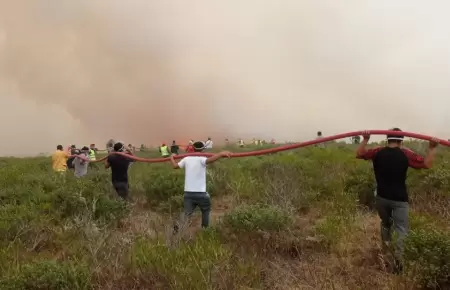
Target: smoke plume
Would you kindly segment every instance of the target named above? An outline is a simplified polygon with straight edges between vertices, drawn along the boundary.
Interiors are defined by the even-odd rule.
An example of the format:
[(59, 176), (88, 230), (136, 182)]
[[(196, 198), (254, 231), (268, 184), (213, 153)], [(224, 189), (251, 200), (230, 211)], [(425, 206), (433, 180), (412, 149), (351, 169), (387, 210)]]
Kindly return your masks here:
[(190, 139), (205, 139), (210, 136), (218, 142), (226, 138), (274, 138), (279, 141), (312, 139), (319, 129), (326, 135), (361, 129), (385, 129), (396, 126), (406, 130), (446, 137), (450, 132), (445, 125), (449, 122), (450, 64), (450, 21), (446, 14), (450, 7), (446, 1), (390, 0), (321, 0), (265, 0), (166, 0), (162, 1), (150, 0), (0, 0), (0, 118), (3, 141), (2, 154), (34, 154), (53, 150), (57, 144), (83, 144), (96, 143), (101, 146), (110, 138), (136, 144), (155, 144), (175, 139), (181, 144)]

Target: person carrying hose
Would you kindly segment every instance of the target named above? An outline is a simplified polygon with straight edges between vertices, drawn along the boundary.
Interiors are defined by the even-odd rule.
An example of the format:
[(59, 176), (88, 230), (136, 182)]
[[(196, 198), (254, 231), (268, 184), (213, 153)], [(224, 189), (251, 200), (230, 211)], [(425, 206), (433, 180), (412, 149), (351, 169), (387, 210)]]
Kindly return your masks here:
[[(206, 166), (224, 157), (230, 157), (231, 153), (227, 151), (224, 151), (209, 158), (198, 156), (190, 156), (183, 158), (180, 162), (176, 162), (173, 155), (171, 155), (171, 163), (174, 169), (184, 168), (185, 172), (184, 201), (184, 210), (183, 225), (190, 217), (197, 206), (199, 207), (202, 213), (202, 227), (205, 228), (209, 226), (211, 203), (210, 196), (207, 191), (206, 184)], [(201, 152), (205, 149), (205, 145), (201, 140), (192, 144), (196, 152)], [(174, 233), (177, 233), (179, 229), (179, 224), (174, 224)]]
[(106, 144), (106, 147), (108, 154), (112, 152), (114, 152), (114, 148), (113, 147), (115, 143), (116, 143), (114, 139), (110, 139)]
[(66, 172), (67, 168), (67, 160), (69, 159), (69, 155), (68, 151), (64, 151), (62, 145), (58, 145), (56, 150), (52, 155), (52, 167), (55, 172), (59, 172), (62, 173)]
[[(132, 160), (130, 158), (117, 154), (109, 154), (105, 162), (105, 169), (111, 168), (111, 174), (112, 184), (115, 190), (120, 197), (124, 200), (128, 200), (129, 188), (128, 175), (128, 171)], [(113, 147), (114, 152), (118, 152), (123, 153), (125, 150), (124, 144), (120, 142), (116, 142)], [(130, 152), (128, 152), (129, 155), (134, 155)]]
[[(387, 135), (387, 146), (370, 149), (365, 149), (370, 137), (370, 131), (364, 132), (363, 139), (356, 152), (356, 157), (360, 159), (372, 161), (377, 186), (376, 193), (376, 208), (381, 221), (381, 238), (384, 246), (390, 246), (392, 226), (398, 235), (397, 254), (395, 255), (394, 268), (395, 273), (400, 273), (403, 269), (403, 263), (402, 263), (404, 248), (403, 242), (409, 231), (408, 218), (409, 203), (406, 184), (407, 172), (409, 167), (416, 169), (427, 169), (432, 167), (438, 140), (434, 139), (429, 142), (428, 152), (425, 158), (408, 149), (402, 147), (403, 136)], [(391, 130), (401, 132), (400, 128), (395, 128)]]
[[(72, 169), (74, 169), (73, 160), (74, 162), (75, 157), (69, 157), (67, 160), (67, 168)], [(69, 153), (70, 151), (70, 155), (78, 155), (76, 154), (80, 151), (76, 149), (76, 145), (71, 145), (70, 148)]]
[(170, 149), (171, 153), (177, 155), (179, 154), (179, 145), (177, 145), (175, 140), (173, 140), (172, 145)]
[(89, 160), (92, 161), (96, 161), (96, 154), (94, 148), (90, 147), (92, 148), (88, 148)]
[(167, 146), (164, 142), (160, 148), (159, 146), (159, 151), (161, 154), (163, 158), (169, 157), (170, 155), (168, 146)]
[[(73, 162), (74, 166), (74, 173), (75, 177), (79, 178), (87, 174), (88, 169), (89, 161), (86, 161), (80, 158), (76, 158)], [(89, 148), (85, 146), (82, 149), (76, 152), (76, 155), (80, 156), (84, 158), (89, 159)]]
[(193, 144), (194, 144), (193, 140), (190, 140), (186, 149), (186, 153), (191, 153), (195, 152), (195, 150)]

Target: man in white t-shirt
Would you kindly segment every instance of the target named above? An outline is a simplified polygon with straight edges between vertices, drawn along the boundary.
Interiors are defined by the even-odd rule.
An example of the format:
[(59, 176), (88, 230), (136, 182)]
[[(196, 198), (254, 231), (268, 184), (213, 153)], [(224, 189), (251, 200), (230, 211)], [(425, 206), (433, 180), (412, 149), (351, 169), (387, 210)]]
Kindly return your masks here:
[(207, 138), (209, 139), (205, 142), (204, 147), (206, 149), (212, 149), (213, 147), (213, 140), (212, 142), (211, 138)]
[[(189, 218), (197, 206), (199, 207), (202, 213), (202, 227), (207, 228), (209, 224), (211, 205), (210, 195), (208, 194), (206, 186), (206, 166), (224, 157), (230, 157), (231, 153), (225, 151), (211, 157), (195, 156), (187, 156), (177, 163), (172, 154), (171, 159), (172, 166), (176, 169), (181, 168), (185, 169), (184, 203), (184, 213), (185, 217)], [(195, 152), (202, 152), (205, 148), (205, 144), (200, 141), (193, 143), (193, 145)], [(175, 232), (179, 231), (177, 224), (174, 228)]]

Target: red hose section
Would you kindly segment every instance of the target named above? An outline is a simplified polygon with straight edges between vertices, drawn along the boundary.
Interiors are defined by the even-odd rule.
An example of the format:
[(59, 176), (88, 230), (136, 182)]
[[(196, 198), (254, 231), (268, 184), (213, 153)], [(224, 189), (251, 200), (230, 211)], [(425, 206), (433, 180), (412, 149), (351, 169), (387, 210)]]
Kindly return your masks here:
[[(389, 135), (410, 137), (427, 141), (434, 139), (440, 143), (438, 144), (450, 147), (450, 142), (446, 140), (436, 138), (426, 135), (403, 131), (377, 130), (368, 130), (366, 131), (358, 131), (323, 137), (319, 139), (287, 145), (280, 146), (275, 148), (266, 149), (254, 151), (237, 153), (232, 153), (230, 157), (234, 158), (264, 155), (295, 149), (312, 145), (345, 138), (362, 135), (367, 132), (371, 135)], [(113, 152), (112, 154), (118, 154), (139, 162), (154, 163), (165, 162), (170, 160), (170, 158), (153, 158), (151, 159), (143, 158), (119, 152)], [(173, 157), (176, 159), (180, 159), (189, 156), (201, 156), (210, 157), (216, 154), (212, 153), (202, 153), (192, 153), (177, 155)], [(101, 162), (106, 160), (107, 156), (97, 160), (91, 161), (87, 158), (76, 155), (69, 156), (71, 157), (76, 157), (92, 163)]]

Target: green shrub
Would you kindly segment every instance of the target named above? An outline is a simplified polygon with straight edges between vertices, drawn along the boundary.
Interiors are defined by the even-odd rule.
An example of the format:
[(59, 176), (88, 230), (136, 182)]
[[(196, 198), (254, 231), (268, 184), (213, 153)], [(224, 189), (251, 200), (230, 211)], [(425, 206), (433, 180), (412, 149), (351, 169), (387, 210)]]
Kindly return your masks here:
[(328, 249), (337, 244), (343, 236), (347, 233), (346, 226), (346, 220), (342, 216), (336, 215), (328, 216), (317, 224), (315, 228), (316, 232), (317, 233), (322, 244)]
[(405, 260), (409, 268), (417, 274), (419, 281), (416, 281), (424, 286), (434, 288), (439, 287), (450, 286), (450, 234), (428, 228), (427, 230), (411, 231), (407, 238), (405, 240)]
[(340, 194), (335, 194), (333, 201), (327, 201), (323, 206), (323, 215), (325, 218), (318, 222), (315, 228), (316, 232), (325, 248), (329, 249), (336, 245), (340, 242), (341, 238), (349, 234), (353, 229), (354, 223), (358, 214), (358, 202), (356, 198), (356, 194), (352, 193), (341, 192)]
[(85, 266), (68, 263), (60, 263), (53, 261), (42, 261), (22, 266), (17, 274), (11, 277), (6, 277), (0, 281), (1, 289), (22, 290), (69, 290), (78, 289), (83, 290), (92, 289), (90, 269)]
[(215, 229), (210, 228), (199, 233), (193, 242), (182, 242), (178, 248), (170, 249), (164, 244), (160, 242), (151, 243), (145, 239), (140, 239), (134, 244), (131, 255), (131, 262), (132, 268), (136, 271), (139, 276), (148, 276), (154, 274), (161, 276), (168, 280), (172, 289), (209, 289), (212, 282), (213, 276), (221, 262), (230, 258), (232, 253), (223, 247)]
[(260, 230), (265, 231), (282, 231), (292, 226), (293, 220), (290, 213), (277, 206), (273, 206), (258, 204), (254, 205), (244, 205), (234, 208), (231, 212), (226, 214), (223, 219), (223, 224), (234, 230), (247, 232)]

